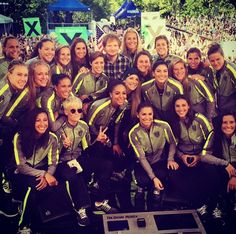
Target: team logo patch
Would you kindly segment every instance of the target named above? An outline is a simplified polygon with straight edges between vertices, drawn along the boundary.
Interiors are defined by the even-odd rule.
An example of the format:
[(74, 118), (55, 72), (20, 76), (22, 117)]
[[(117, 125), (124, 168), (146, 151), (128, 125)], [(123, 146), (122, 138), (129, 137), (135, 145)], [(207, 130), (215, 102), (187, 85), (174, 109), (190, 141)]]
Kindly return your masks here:
[(155, 137), (157, 137), (157, 139), (160, 135), (160, 132), (158, 131), (154, 133)]
[(78, 132), (78, 136), (81, 137), (83, 133), (83, 131), (81, 130), (79, 131)]
[(192, 128), (195, 132), (197, 128), (196, 129), (196, 125), (193, 125)]

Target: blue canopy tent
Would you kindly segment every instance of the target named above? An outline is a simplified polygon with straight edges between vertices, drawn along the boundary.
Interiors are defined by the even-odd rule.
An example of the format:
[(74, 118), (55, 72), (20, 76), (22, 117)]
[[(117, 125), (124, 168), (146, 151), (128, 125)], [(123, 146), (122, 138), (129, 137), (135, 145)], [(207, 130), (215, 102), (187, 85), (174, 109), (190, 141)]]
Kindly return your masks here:
[[(61, 11), (66, 12), (67, 15), (70, 15), (71, 21), (72, 21), (72, 13), (70, 12), (75, 11), (86, 12), (90, 11), (90, 7), (82, 3), (78, 0), (57, 0), (59, 1), (49, 4), (47, 8), (48, 10), (48, 12), (54, 12)], [(53, 22), (49, 22), (49, 19), (48, 21), (48, 29), (50, 28), (49, 25), (51, 25), (55, 27), (58, 23)], [(60, 22), (59, 24), (61, 25)], [(70, 23), (72, 24), (72, 22)]]
[(134, 3), (134, 2), (127, 0), (126, 0), (118, 10), (115, 14), (114, 12), (114, 17), (117, 19), (121, 19), (130, 18), (141, 17), (141, 13), (138, 9)]

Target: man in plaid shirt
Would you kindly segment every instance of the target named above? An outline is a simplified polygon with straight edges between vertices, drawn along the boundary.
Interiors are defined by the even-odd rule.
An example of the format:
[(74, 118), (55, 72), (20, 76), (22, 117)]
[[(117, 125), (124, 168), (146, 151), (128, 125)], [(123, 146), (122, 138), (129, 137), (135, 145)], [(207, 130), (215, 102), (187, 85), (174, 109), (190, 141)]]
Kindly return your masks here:
[(121, 46), (121, 42), (118, 36), (114, 34), (110, 33), (105, 36), (103, 40), (103, 45), (105, 53), (106, 53), (105, 58), (105, 67), (104, 71), (107, 76), (111, 79), (121, 79), (122, 75), (130, 66), (130, 61), (128, 58), (121, 54), (119, 54), (120, 46)]

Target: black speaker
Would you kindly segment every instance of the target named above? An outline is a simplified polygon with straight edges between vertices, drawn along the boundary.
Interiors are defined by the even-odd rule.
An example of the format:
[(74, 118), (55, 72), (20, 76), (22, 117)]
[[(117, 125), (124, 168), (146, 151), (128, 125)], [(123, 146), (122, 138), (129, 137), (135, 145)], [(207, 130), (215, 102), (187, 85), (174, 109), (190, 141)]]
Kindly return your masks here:
[(44, 200), (38, 204), (38, 214), (40, 219), (42, 223), (46, 223), (53, 220), (72, 214), (73, 210), (72, 204), (69, 197), (67, 192), (65, 186), (56, 186), (59, 187), (51, 191), (47, 199)]

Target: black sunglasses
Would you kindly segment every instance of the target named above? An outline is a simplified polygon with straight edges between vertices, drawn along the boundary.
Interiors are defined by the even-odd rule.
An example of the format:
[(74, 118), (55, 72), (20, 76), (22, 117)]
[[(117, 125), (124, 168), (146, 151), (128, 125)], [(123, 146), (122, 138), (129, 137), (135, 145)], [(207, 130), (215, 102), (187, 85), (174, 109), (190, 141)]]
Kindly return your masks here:
[(69, 111), (73, 114), (75, 114), (76, 110), (78, 113), (82, 113), (84, 111), (81, 109), (72, 109)]

